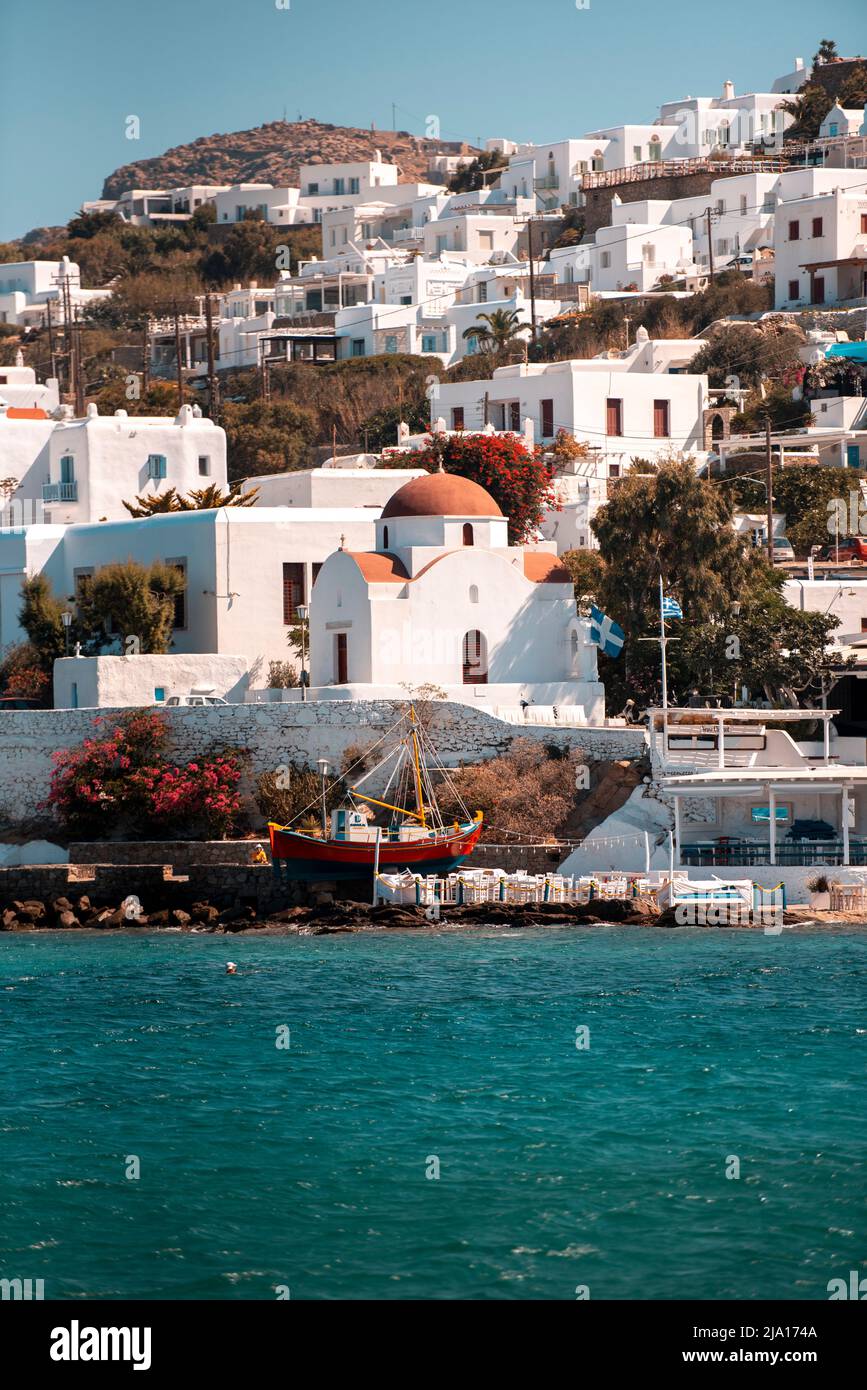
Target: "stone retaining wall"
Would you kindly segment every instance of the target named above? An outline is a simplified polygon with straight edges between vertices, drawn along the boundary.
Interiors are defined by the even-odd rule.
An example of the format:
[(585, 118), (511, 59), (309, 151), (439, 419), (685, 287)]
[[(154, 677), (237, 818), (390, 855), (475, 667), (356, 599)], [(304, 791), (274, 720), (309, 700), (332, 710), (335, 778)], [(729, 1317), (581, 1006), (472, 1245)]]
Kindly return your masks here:
[(253, 906), (261, 914), (308, 901), (305, 885), (277, 882), (269, 866), (189, 865), (182, 874), (173, 875), (167, 865), (77, 865), (0, 868), (0, 906), (6, 906), (17, 899), (36, 898), (48, 901), (64, 896), (73, 901), (85, 893), (94, 904), (117, 907), (126, 896), (137, 895), (145, 913), (168, 908), (187, 908), (197, 901), (206, 901), (220, 909)]
[[(183, 763), (217, 747), (243, 747), (250, 751), (253, 775), (277, 768), (283, 762), (297, 762), (313, 767), (320, 756), (336, 763), (352, 744), (366, 749), (381, 739), (399, 718), (400, 702), (384, 700), (359, 702), (329, 701), (174, 708), (162, 711), (171, 728), (171, 757)], [(468, 705), (445, 701), (437, 705), (430, 731), (441, 760), (448, 765), (492, 759), (505, 751), (516, 736), (530, 738), (566, 749), (581, 748), (594, 760), (641, 756), (647, 740), (643, 728), (595, 726), (573, 727), (527, 723), (511, 724)], [(0, 714), (0, 824), (16, 825), (41, 820), (50, 828), (39, 808), (48, 791), (53, 751), (75, 746), (94, 733), (94, 710), (7, 711)], [(100, 711), (108, 717), (121, 711)]]

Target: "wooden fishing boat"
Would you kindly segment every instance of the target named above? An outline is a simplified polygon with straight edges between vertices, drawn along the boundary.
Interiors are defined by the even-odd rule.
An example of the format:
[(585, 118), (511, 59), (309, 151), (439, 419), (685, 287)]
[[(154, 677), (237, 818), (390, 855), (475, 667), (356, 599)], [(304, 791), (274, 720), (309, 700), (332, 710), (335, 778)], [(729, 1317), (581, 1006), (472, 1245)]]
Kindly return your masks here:
[[(324, 773), (321, 801), (321, 825), (316, 829), (300, 829), (269, 823), (271, 854), (275, 873), (287, 879), (321, 880), (370, 879), (376, 873), (409, 871), (423, 875), (444, 873), (459, 866), (475, 847), (481, 834), (483, 818), (481, 811), (470, 817), (411, 707), (398, 723), (407, 727), (392, 749), (347, 791), (343, 803), (326, 814), (327, 790)], [(438, 808), (432, 772), (449, 786), (461, 811), (460, 818), (446, 824)], [(362, 793), (361, 786), (392, 759), (396, 760), (380, 799)], [(388, 813), (385, 824), (374, 823), (377, 814)], [(394, 785), (394, 800), (388, 799)]]

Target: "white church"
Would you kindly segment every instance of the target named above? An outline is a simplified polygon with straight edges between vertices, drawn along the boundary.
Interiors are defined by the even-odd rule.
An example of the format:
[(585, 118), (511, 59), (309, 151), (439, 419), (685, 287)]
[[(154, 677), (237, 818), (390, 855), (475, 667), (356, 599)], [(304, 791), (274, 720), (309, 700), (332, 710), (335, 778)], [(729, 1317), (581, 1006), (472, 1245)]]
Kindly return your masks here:
[(357, 552), (342, 547), (323, 562), (310, 599), (311, 700), (405, 698), (408, 687), (435, 686), (450, 699), (487, 708), (519, 707), (521, 702), (570, 708), (571, 722), (601, 723), (604, 719), (604, 689), (597, 677), (596, 646), (590, 642), (589, 623), (578, 615), (570, 573), (558, 559), (553, 541), (518, 547), (509, 544), (507, 519), (489, 493), (475, 482), (442, 471), (409, 481), (392, 495), (376, 524), (376, 550)]

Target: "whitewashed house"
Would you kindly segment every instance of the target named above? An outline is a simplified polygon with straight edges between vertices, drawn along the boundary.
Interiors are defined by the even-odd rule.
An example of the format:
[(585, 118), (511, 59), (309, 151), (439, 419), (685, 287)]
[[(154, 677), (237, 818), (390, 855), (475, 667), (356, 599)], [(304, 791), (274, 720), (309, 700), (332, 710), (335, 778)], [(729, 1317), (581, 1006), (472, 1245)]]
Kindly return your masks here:
[(775, 259), (775, 301), (777, 309), (828, 304), (851, 304), (867, 298), (867, 194), (862, 170), (812, 169), (782, 176), (782, 199), (777, 208), (774, 243)]
[(22, 418), (20, 412), (24, 410), (50, 414), (59, 407), (59, 381), (54, 377), (39, 383), (34, 369), (23, 365), (20, 359), (14, 366), (0, 366), (0, 411), (11, 411), (13, 417)]
[(28, 326), (40, 326), (47, 322), (49, 311), (55, 326), (65, 322), (65, 308), (64, 289), (68, 290), (68, 298), (73, 311), (109, 296), (111, 291), (107, 289), (82, 289), (79, 265), (64, 257), (62, 261), (35, 260), (23, 262), (0, 263), (0, 323)]
[(226, 486), (226, 439), (224, 431), (193, 406), (184, 405), (175, 417), (128, 416), (125, 410), (101, 417), (95, 404), (89, 404), (85, 417), (76, 419), (65, 406), (54, 419), (41, 413), (22, 418), (11, 411), (0, 412), (0, 453), (4, 474), (19, 478), (7, 524), (25, 525), (36, 520), (57, 525), (118, 520), (128, 515), (122, 503), (139, 495), (157, 495), (172, 487), (183, 493), (212, 484)]
[(844, 108), (839, 103), (835, 103), (826, 115), (820, 124), (818, 136), (820, 140), (827, 140), (859, 135), (865, 133), (863, 129), (865, 122), (865, 112), (863, 108)]
[(616, 477), (634, 456), (655, 458), (679, 452), (704, 456), (704, 414), (708, 397), (707, 376), (690, 373), (685, 369), (702, 344), (697, 340), (652, 340), (640, 329), (629, 351), (597, 358), (510, 365), (495, 369), (491, 379), (440, 384), (432, 403), (432, 419), (443, 418), (446, 429), (478, 431), (486, 427), (525, 435), (539, 443), (552, 443), (561, 429), (600, 451), (600, 471)]
[(300, 188), (291, 186), (274, 186), (268, 183), (242, 183), (221, 189), (213, 199), (216, 210), (216, 219), (219, 224), (243, 222), (249, 214), (257, 214), (261, 220), (277, 226), (289, 226), (314, 221), (312, 211), (300, 203)]

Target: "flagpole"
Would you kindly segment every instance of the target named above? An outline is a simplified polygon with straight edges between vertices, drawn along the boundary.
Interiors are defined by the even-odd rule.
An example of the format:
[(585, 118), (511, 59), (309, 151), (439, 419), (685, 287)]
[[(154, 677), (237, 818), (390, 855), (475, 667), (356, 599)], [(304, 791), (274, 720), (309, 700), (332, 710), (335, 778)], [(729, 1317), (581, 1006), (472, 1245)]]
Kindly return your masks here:
[(662, 696), (664, 720), (664, 728), (667, 714), (668, 702), (667, 681), (666, 646), (667, 639), (665, 630), (664, 613), (664, 591), (662, 574), (660, 570), (659, 581), (660, 627), (661, 662), (662, 670)]

